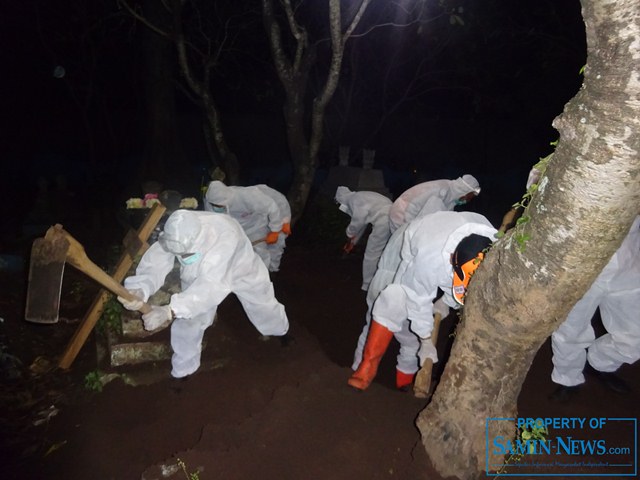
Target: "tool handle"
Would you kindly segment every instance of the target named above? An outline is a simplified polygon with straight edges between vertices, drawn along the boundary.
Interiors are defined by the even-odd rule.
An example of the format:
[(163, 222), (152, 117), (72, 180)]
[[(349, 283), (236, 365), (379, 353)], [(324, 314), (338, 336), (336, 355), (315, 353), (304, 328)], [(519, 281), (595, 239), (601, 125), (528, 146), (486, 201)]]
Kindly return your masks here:
[[(429, 398), (431, 395), (431, 382), (433, 367), (433, 361), (429, 358), (427, 358), (416, 375), (414, 385), (414, 395), (419, 398)], [(438, 333), (441, 320), (441, 315), (437, 312), (434, 316), (434, 322), (431, 337), (432, 342), (435, 346), (437, 343)]]
[[(113, 293), (128, 300), (136, 300), (136, 297), (89, 259), (83, 246), (59, 225), (56, 225), (47, 231), (46, 236), (55, 235), (63, 235), (70, 245), (67, 252), (67, 262), (77, 269), (84, 273), (97, 282), (102, 286)], [(151, 311), (151, 307), (144, 302), (139, 311), (144, 314)]]

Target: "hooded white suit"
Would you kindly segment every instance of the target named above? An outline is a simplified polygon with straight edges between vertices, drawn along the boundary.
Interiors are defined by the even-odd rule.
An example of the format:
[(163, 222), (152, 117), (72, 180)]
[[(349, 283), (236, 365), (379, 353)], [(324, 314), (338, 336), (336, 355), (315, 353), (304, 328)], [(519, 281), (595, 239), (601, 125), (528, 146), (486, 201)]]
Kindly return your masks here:
[[(362, 361), (362, 355), (366, 342), (372, 315), (373, 304), (382, 290), (391, 283), (401, 262), (401, 250), (405, 231), (409, 224), (403, 224), (390, 237), (379, 260), (376, 272), (370, 283), (366, 298), (368, 308), (363, 329), (358, 340), (354, 356), (352, 368), (355, 372)], [(401, 346), (397, 359), (397, 370), (407, 374), (415, 373), (418, 368), (417, 355), (420, 345), (420, 340), (409, 328), (409, 321), (403, 321), (400, 331), (394, 332), (394, 336)]]
[(376, 270), (377, 263), (390, 236), (389, 219), (388, 213), (392, 203), (390, 199), (376, 192), (364, 191), (354, 192), (343, 186), (339, 186), (336, 192), (335, 199), (340, 205), (339, 209), (345, 213), (351, 216), (351, 221), (347, 227), (346, 234), (354, 245), (360, 240), (368, 225), (372, 224), (372, 230), (368, 238), (363, 260), (363, 266), (362, 270), (363, 276), (362, 290), (366, 291)]
[[(391, 331), (401, 342), (401, 348), (398, 360), (398, 370), (407, 373), (415, 373), (419, 367), (418, 357), (419, 341), (408, 336), (412, 332), (422, 339), (429, 338), (433, 327), (433, 302), (436, 298), (439, 288), (444, 292), (443, 300), (450, 308), (459, 308), (451, 293), (453, 274), (450, 258), (460, 241), (472, 234), (484, 236), (494, 240), (497, 231), (485, 217), (479, 214), (470, 212), (434, 212), (411, 222), (404, 228), (400, 250), (400, 260), (390, 255), (391, 265), (395, 260), (398, 264), (392, 282), (382, 289), (372, 305), (371, 318)], [(394, 233), (388, 243), (390, 254), (398, 249), (398, 236)], [(380, 287), (375, 276), (369, 289)], [(386, 247), (379, 264), (388, 254)], [(382, 274), (388, 279), (388, 272)]]
[[(232, 292), (236, 295), (249, 319), (263, 336), (281, 336), (287, 333), (289, 325), (284, 308), (276, 299), (267, 269), (253, 250), (248, 239), (236, 221), (227, 216), (206, 212), (178, 210), (169, 217), (165, 226), (165, 233), (171, 221), (185, 227), (174, 236), (176, 244), (188, 244), (187, 251), (198, 255), (198, 260), (190, 265), (182, 265), (180, 269), (182, 292), (171, 296), (170, 307), (176, 317), (171, 326), (172, 364), (172, 375), (179, 378), (192, 374), (200, 367), (201, 345), (204, 332), (213, 322), (218, 305)], [(166, 250), (161, 241), (152, 244), (140, 261), (135, 274), (124, 281), (125, 288), (141, 290), (144, 302), (162, 286), (168, 273), (173, 269), (176, 255)]]
[[(587, 360), (594, 369), (603, 372), (614, 372), (624, 363), (630, 364), (640, 359), (640, 215), (635, 220), (628, 234), (619, 248), (585, 294), (575, 305), (559, 328), (552, 335), (553, 364), (552, 381), (565, 386), (574, 386), (585, 382), (583, 371)], [(596, 339), (591, 320), (598, 306), (606, 333)]]
[(457, 200), (471, 192), (479, 194), (481, 189), (477, 180), (472, 175), (465, 175), (454, 180), (441, 179), (421, 183), (410, 188), (400, 195), (394, 202), (389, 212), (391, 232), (395, 231), (399, 226), (420, 217), (439, 211), (451, 211), (455, 208)]
[(256, 242), (253, 247), (270, 271), (275, 272), (279, 270), (281, 259), (285, 248), (286, 234), (280, 233), (277, 242), (273, 244), (261, 242), (270, 232), (282, 232), (283, 226), (291, 223), (291, 211), (290, 206), (285, 196), (279, 192), (265, 185), (258, 185), (245, 187), (239, 186), (228, 186), (219, 181), (212, 181), (209, 185), (205, 197), (204, 207), (206, 211), (215, 211), (212, 204), (226, 207), (226, 213), (238, 221), (251, 241)]

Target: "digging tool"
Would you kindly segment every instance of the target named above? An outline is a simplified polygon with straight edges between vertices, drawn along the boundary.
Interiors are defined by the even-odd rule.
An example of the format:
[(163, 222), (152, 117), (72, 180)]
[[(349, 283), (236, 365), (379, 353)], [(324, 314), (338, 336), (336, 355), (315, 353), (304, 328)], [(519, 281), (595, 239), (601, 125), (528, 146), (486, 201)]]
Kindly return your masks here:
[(503, 234), (508, 230), (515, 226), (517, 220), (521, 215), (523, 211), (523, 207), (517, 206), (508, 211), (503, 217), (501, 225), (498, 231)]
[(66, 240), (58, 238), (49, 241), (42, 238), (37, 238), (32, 245), (30, 267), (28, 278), (29, 287), (27, 292), (25, 318), (31, 322), (51, 324), (57, 323), (59, 319), (59, 310), (62, 281), (52, 281), (52, 279), (62, 279), (68, 246)]
[[(427, 358), (416, 375), (414, 386), (414, 395), (418, 398), (430, 398), (432, 394), (431, 383), (433, 366), (433, 362), (431, 359)], [(434, 347), (437, 343), (438, 333), (441, 320), (441, 315), (437, 312), (434, 316), (434, 322), (431, 337)]]
[[(111, 292), (128, 300), (135, 300), (134, 296), (129, 293), (125, 288), (90, 260), (86, 254), (84, 247), (58, 224), (47, 230), (44, 238), (34, 241), (30, 265), (29, 280), (25, 316), (26, 320), (36, 323), (57, 323), (61, 288), (65, 263), (68, 263), (94, 280)], [(150, 311), (151, 307), (144, 303), (140, 310), (144, 314)]]
[[(125, 248), (113, 271), (112, 278), (117, 282), (122, 282), (133, 264), (137, 256), (142, 255), (148, 246), (147, 241), (165, 213), (167, 208), (159, 203), (153, 206), (147, 215), (135, 234), (140, 241), (129, 241), (125, 238)], [(69, 369), (97, 322), (109, 297), (109, 292), (103, 288), (98, 294), (73, 335), (60, 358), (58, 366), (63, 369)], [(139, 250), (131, 251), (134, 246), (139, 245)]]

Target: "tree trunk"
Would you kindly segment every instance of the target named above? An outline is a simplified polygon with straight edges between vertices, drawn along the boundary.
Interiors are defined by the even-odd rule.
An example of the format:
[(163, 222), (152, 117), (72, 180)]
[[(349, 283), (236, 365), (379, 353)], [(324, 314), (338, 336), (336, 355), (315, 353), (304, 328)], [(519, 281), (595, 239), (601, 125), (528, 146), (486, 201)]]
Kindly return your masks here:
[[(292, 223), (296, 222), (302, 214), (311, 190), (318, 162), (318, 153), (322, 142), (324, 114), (327, 105), (334, 93), (338, 83), (345, 44), (358, 24), (371, 0), (359, 0), (358, 8), (352, 7), (355, 12), (343, 33), (342, 29), (341, 5), (339, 0), (329, 0), (329, 19), (332, 54), (325, 82), (320, 93), (314, 98), (311, 116), (311, 125), (307, 128), (305, 124), (305, 95), (309, 71), (316, 59), (314, 47), (309, 44), (305, 29), (297, 23), (294, 9), (289, 0), (281, 1), (281, 6), (284, 10), (289, 32), (296, 42), (295, 52), (288, 58), (282, 43), (281, 30), (275, 15), (272, 0), (262, 0), (264, 25), (268, 36), (276, 70), (285, 90), (286, 98), (285, 115), (288, 143), (294, 167), (294, 177), (288, 197), (292, 212)], [(310, 135), (307, 139), (307, 129)]]
[[(240, 168), (237, 156), (230, 148), (226, 141), (218, 108), (215, 101), (210, 82), (211, 72), (215, 64), (210, 57), (200, 58), (202, 64), (200, 69), (193, 69), (187, 51), (187, 41), (184, 34), (182, 10), (183, 2), (179, 0), (174, 0), (172, 5), (174, 36), (178, 57), (178, 64), (189, 88), (197, 97), (204, 112), (208, 129), (204, 133), (208, 148), (215, 146), (215, 158), (211, 155), (212, 166), (220, 166), (225, 172), (225, 182), (229, 185), (234, 185), (238, 183), (240, 174)], [(194, 72), (200, 70), (202, 78), (196, 78)], [(209, 151), (210, 155), (214, 153)]]
[[(486, 418), (513, 418), (517, 416), (517, 399), (526, 375), (538, 349), (564, 319), (574, 304), (590, 286), (625, 237), (640, 205), (640, 75), (638, 67), (640, 55), (640, 4), (635, 0), (582, 0), (583, 15), (587, 28), (588, 59), (583, 88), (566, 106), (564, 112), (553, 123), (561, 135), (561, 140), (536, 193), (523, 216), (530, 218), (496, 243), (475, 275), (465, 305), (464, 319), (459, 328), (451, 355), (433, 399), (417, 420), (424, 447), (435, 468), (444, 476), (454, 476), (465, 479), (483, 477), (487, 458), (490, 465), (500, 464), (504, 459), (486, 451)], [(490, 437), (500, 434), (513, 439), (515, 425), (511, 422), (493, 422)], [(524, 251), (518, 246), (524, 241)]]
[(303, 211), (310, 193), (317, 166), (317, 155), (311, 158), (309, 146), (309, 142), (305, 133), (305, 114), (304, 95), (307, 79), (305, 74), (303, 79), (297, 80), (296, 85), (287, 89), (287, 98), (284, 110), (288, 146), (294, 168), (294, 175), (288, 196), (292, 212), (292, 222), (296, 223)]
[[(145, 29), (143, 33), (144, 39), (146, 86), (145, 90), (146, 122), (145, 150), (139, 174), (142, 180), (159, 180), (163, 182), (175, 173), (169, 171), (170, 165), (180, 165), (184, 171), (184, 153), (178, 140), (175, 104), (174, 87), (175, 57), (172, 42), (153, 31)], [(160, 4), (154, 1), (146, 1), (143, 8), (151, 21), (156, 24), (165, 26), (170, 24), (171, 18)]]

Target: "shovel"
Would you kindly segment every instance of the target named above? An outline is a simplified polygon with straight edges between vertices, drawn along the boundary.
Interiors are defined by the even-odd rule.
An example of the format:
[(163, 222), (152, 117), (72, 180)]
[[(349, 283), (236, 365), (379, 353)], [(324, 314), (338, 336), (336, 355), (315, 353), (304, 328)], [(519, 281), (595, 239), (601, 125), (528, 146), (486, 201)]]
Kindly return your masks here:
[[(31, 322), (49, 324), (56, 323), (58, 318), (61, 290), (65, 263), (68, 263), (97, 282), (103, 287), (115, 294), (128, 300), (136, 300), (132, 294), (89, 259), (83, 246), (58, 224), (48, 229), (44, 238), (37, 239), (33, 242), (31, 255), (25, 314), (25, 319)], [(143, 313), (147, 313), (152, 309), (146, 302), (139, 310)]]

